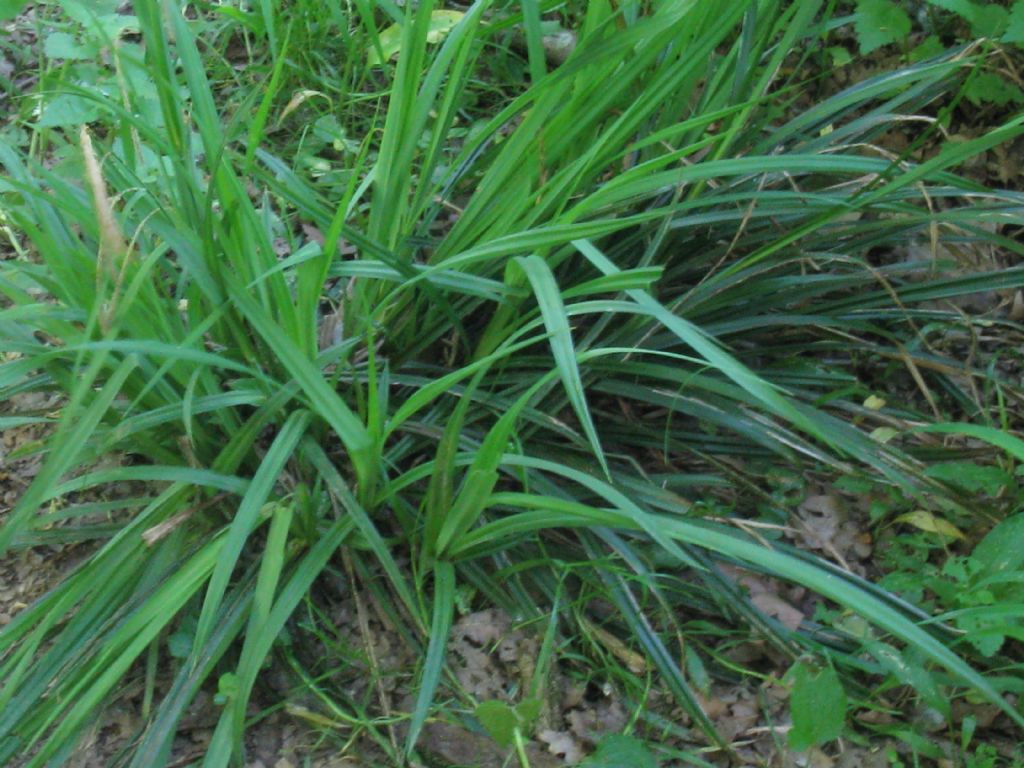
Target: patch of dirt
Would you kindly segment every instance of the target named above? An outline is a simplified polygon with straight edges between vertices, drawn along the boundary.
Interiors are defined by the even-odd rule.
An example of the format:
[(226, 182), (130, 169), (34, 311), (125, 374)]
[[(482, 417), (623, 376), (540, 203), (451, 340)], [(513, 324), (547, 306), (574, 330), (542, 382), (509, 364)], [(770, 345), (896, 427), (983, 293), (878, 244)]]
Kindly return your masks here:
[[(20, 612), (54, 585), (78, 558), (70, 556), (59, 547), (34, 547), (10, 552), (0, 562), (0, 627), (7, 625)], [(42, 455), (29, 452), (47, 432), (49, 426), (45, 424), (25, 424), (0, 431), (0, 521), (4, 520), (42, 467)], [(14, 395), (5, 404), (2, 415), (30, 417), (44, 415), (57, 407), (59, 400), (36, 393)]]

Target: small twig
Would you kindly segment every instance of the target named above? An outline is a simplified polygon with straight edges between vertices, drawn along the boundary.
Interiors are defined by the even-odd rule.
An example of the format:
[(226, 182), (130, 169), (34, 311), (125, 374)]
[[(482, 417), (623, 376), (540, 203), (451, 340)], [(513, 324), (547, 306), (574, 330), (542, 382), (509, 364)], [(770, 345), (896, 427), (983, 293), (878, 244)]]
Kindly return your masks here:
[[(384, 688), (379, 665), (373, 646), (366, 610), (361, 596), (357, 588), (350, 552), (347, 548), (342, 548), (341, 553), (343, 563), (355, 603), (358, 623), (360, 631), (367, 654), (371, 674), (373, 678), (384, 716), (390, 720), (392, 712), (387, 692)], [(397, 754), (399, 749), (394, 726), (389, 722), (387, 726), (390, 741)]]
[(204, 502), (185, 509), (168, 519), (148, 529), (142, 533), (142, 537), (147, 547), (151, 547), (160, 540), (167, 536), (196, 513), (212, 506), (227, 497), (228, 493), (221, 493)]

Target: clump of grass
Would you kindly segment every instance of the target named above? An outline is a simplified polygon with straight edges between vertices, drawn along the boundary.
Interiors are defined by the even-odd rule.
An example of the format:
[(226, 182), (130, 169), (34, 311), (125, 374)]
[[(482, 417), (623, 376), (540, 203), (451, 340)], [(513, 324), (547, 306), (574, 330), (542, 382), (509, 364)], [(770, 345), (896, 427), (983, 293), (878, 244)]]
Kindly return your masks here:
[[(932, 278), (931, 264), (869, 264), (867, 253), (938, 235), (1022, 248), (977, 223), (1020, 223), (1020, 196), (981, 188), (950, 172), (963, 160), (1021, 133), (1021, 118), (915, 165), (876, 146), (885, 129), (949, 99), (972, 59), (958, 51), (867, 80), (790, 117), (785, 106), (799, 91), (799, 67), (829, 18), (823, 2), (667, 3), (645, 12), (588, 2), (574, 55), (554, 69), (538, 53), (537, 5), (524, 2), (530, 82), (471, 131), (456, 130), (493, 37), (490, 2), (475, 2), (440, 44), (430, 42), (433, 4), (356, 4), (354, 16), (305, 0), (296, 24), (272, 1), (226, 29), (184, 17), (175, 3), (139, 2), (135, 11), (144, 46), (112, 45), (107, 52), (126, 71), (146, 64), (146, 90), (129, 78), (114, 95), (70, 84), (101, 116), (81, 132), (49, 131), (33, 153), (0, 142), (8, 222), (23, 240), (24, 257), (2, 262), (0, 329), (9, 359), (0, 368), (0, 392), (57, 391), (66, 397), (39, 474), (0, 527), (0, 551), (31, 545), (42, 528), (96, 545), (88, 560), (0, 632), (0, 760), (28, 752), (31, 766), (62, 759), (139, 660), (146, 658), (147, 720), (129, 764), (164, 764), (181, 714), (210, 675), (230, 671), (227, 700), (204, 764), (226, 765), (237, 756), (256, 677), (293, 613), (341, 550), (387, 585), (378, 594), (424, 652), (403, 753), (412, 755), (444, 674), (446, 644), (460, 586), (526, 619), (561, 605), (555, 630), (571, 638), (589, 625), (555, 599), (557, 583), (600, 592), (619, 609), (623, 629), (709, 740), (722, 743), (667, 643), (682, 605), (757, 628), (788, 654), (825, 653), (843, 670), (881, 671), (859, 659), (857, 637), (829, 646), (812, 627), (790, 631), (761, 614), (715, 566), (725, 562), (798, 583), (867, 619), (895, 655), (907, 643), (950, 685), (971, 688), (1024, 724), (995, 681), (957, 654), (941, 626), (922, 625), (914, 607), (824, 561), (699, 512), (717, 488), (758, 481), (745, 462), (861, 472), (926, 501), (943, 493), (911, 451), (870, 437), (854, 367), (860, 356), (896, 355), (915, 364), (919, 322), (957, 323), (950, 314), (914, 305), (960, 293), (1020, 286), (1021, 269), (961, 279)], [(379, 114), (361, 112), (359, 91), (303, 103), (346, 126), (346, 148), (331, 158), (330, 185), (299, 171), (268, 129), (316, 64), (302, 41), (335, 25), (368, 51), (391, 20), (402, 23), (397, 61), (363, 68), (354, 48), (339, 66), (354, 89), (387, 88)], [(209, 35), (239, 34), (267, 50), (267, 87), (241, 74), (228, 90), (239, 107), (228, 120), (207, 72)], [(122, 481), (145, 481), (152, 496), (111, 505), (102, 526), (72, 505), (54, 512), (48, 502)], [(172, 664), (170, 689), (155, 697), (167, 632), (193, 617), (190, 651)], [(957, 386), (948, 366), (927, 367), (932, 386)], [(934, 418), (904, 409), (893, 422), (911, 428)], [(112, 452), (129, 460), (115, 469), (91, 469)], [(41, 149), (67, 160), (52, 168)]]

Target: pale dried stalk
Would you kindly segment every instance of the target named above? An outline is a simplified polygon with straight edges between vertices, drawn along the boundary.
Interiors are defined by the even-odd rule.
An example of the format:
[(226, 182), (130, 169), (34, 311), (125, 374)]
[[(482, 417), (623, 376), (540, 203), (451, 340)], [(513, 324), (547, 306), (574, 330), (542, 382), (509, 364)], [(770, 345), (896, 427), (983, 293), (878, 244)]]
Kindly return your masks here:
[(128, 262), (129, 248), (114, 216), (112, 205), (88, 129), (83, 125), (80, 130), (80, 143), (83, 154), (86, 179), (91, 193), (99, 231), (99, 246), (97, 254), (96, 283), (97, 298), (102, 295), (104, 278), (108, 277), (114, 280), (115, 286), (110, 302), (104, 306), (100, 316), (101, 326), (104, 332), (109, 331), (110, 320), (116, 308), (117, 300), (125, 275), (125, 269)]

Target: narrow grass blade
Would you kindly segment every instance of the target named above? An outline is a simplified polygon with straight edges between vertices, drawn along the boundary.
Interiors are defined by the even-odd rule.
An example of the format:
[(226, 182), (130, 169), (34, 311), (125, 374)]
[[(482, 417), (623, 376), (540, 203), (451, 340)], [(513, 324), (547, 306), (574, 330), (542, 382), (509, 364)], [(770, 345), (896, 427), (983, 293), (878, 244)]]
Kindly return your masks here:
[(287, 511), (274, 521), (279, 523), (276, 538), (273, 529), (268, 540), (268, 552), (273, 542), (277, 554), (273, 554), (271, 565), (261, 565), (250, 621), (237, 670), (239, 685), (235, 701), (223, 712), (204, 765), (213, 766), (227, 766), (234, 752), (234, 745), (240, 742), (245, 711), (251, 692), (264, 661), (296, 608), (342, 544), (355, 527), (353, 517), (335, 520), (298, 563), (274, 601), (270, 581), (276, 582), (281, 572), (287, 529), (285, 519), (291, 516), (289, 508), (281, 507)]
[(309, 424), (310, 414), (304, 411), (299, 411), (292, 414), (284, 424), (265, 456), (259, 470), (242, 500), (228, 530), (223, 551), (211, 578), (197, 625), (191, 659), (193, 665), (197, 662), (210, 633), (222, 599), (246, 541), (256, 526), (263, 507)]
[(0, 528), (0, 556), (5, 553), (14, 539), (28, 525), (30, 517), (51, 491), (51, 489), (72, 466), (101, 420), (105, 417), (127, 378), (137, 366), (137, 360), (131, 356), (121, 362), (105, 383), (93, 401), (83, 408), (75, 400), (81, 401), (97, 375), (103, 362), (103, 355), (93, 362), (85, 376), (75, 398), (65, 408), (61, 424), (52, 440), (56, 447), (32, 483), (22, 496)]
[(407, 737), (405, 751), (407, 757), (411, 756), (430, 710), (445, 664), (445, 657), (455, 604), (455, 570), (451, 563), (438, 560), (434, 565), (434, 583), (433, 610), (428, 647), (419, 681), (418, 692)]
[(256, 330), (279, 358), (281, 363), (295, 379), (306, 393), (317, 413), (329, 423), (348, 450), (358, 475), (363, 492), (368, 492), (374, 485), (377, 471), (373, 454), (373, 443), (366, 429), (336, 392), (328, 385), (323, 376), (271, 319), (247, 293), (244, 287), (238, 286), (233, 292), (233, 300)]
[(587, 402), (578, 366), (569, 322), (555, 278), (545, 261), (535, 254), (527, 257), (517, 257), (514, 261), (525, 274), (533, 289), (548, 333), (553, 356), (567, 394), (593, 450), (594, 455), (606, 476), (610, 476), (610, 471), (599, 440)]
[[(702, 356), (713, 366), (760, 400), (766, 407), (828, 444), (831, 440), (816, 425), (793, 407), (781, 393), (727, 352), (701, 330), (682, 318), (670, 312), (648, 294), (640, 291), (628, 291), (627, 295)], [(593, 263), (606, 274), (613, 274), (619, 271), (604, 255), (587, 240), (574, 240), (573, 244)]]
[(946, 434), (958, 434), (982, 440), (1004, 450), (1011, 455), (1018, 461), (1024, 462), (1024, 440), (1004, 431), (989, 427), (967, 423), (939, 423), (916, 428), (912, 431), (919, 432)]

